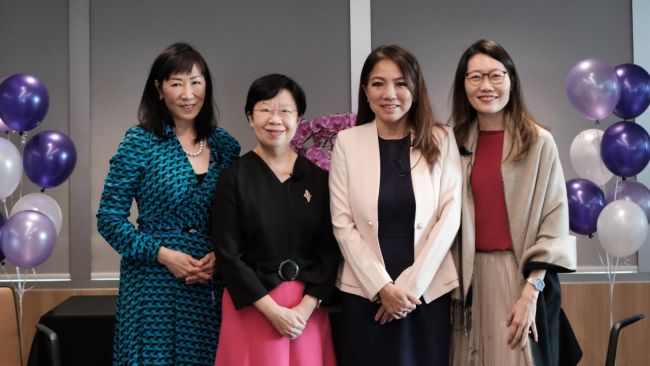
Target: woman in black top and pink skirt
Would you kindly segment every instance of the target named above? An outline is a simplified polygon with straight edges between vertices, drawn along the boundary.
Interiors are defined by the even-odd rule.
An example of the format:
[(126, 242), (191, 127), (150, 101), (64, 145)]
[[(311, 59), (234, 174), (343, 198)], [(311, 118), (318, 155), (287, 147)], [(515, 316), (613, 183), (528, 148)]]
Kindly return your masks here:
[(335, 365), (329, 320), (326, 310), (318, 305), (332, 296), (340, 254), (332, 232), (327, 173), (305, 158), (291, 150), (289, 144), (306, 109), (305, 95), (299, 85), (284, 75), (272, 74), (256, 80), (249, 89), (245, 110), (249, 123), (259, 144), (223, 172), (218, 184), (214, 201), (213, 238), (218, 268), (226, 287), (223, 298), (223, 318), (215, 365), (281, 365)]

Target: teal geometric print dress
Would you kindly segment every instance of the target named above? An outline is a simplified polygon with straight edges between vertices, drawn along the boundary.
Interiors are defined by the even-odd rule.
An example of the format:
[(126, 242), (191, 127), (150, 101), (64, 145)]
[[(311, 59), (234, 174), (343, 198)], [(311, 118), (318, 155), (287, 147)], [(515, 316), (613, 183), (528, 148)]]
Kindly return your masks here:
[[(98, 231), (121, 256), (119, 294), (117, 303), (112, 365), (213, 365), (220, 327), (222, 283), (186, 285), (182, 279), (176, 279), (168, 269), (157, 261), (157, 253), (160, 246), (186, 253), (199, 260), (213, 249), (207, 230), (209, 208), (220, 172), (239, 156), (240, 144), (223, 129), (215, 128), (207, 140), (210, 151), (209, 171), (202, 181), (198, 179), (171, 126), (165, 124), (162, 139), (139, 127), (130, 128), (111, 161), (97, 215)], [(138, 207), (137, 229), (127, 220), (133, 199)]]

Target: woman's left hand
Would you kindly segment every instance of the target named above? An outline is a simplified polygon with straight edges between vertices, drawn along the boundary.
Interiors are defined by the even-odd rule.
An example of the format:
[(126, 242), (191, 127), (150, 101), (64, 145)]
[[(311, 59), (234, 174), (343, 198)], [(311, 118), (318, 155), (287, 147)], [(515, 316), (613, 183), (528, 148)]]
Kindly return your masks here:
[(525, 285), (521, 297), (515, 303), (510, 313), (506, 319), (506, 324), (508, 327), (508, 345), (513, 349), (518, 346), (523, 349), (527, 343), (529, 335), (532, 333), (534, 341), (538, 342), (538, 335), (535, 320), (537, 300), (539, 292), (529, 285)]
[(292, 308), (292, 309), (296, 311), (307, 321), (311, 316), (318, 306), (319, 301), (316, 297), (306, 294), (303, 298), (299, 304)]
[(390, 322), (397, 319), (403, 319), (410, 314), (413, 310), (412, 308), (407, 308), (403, 310), (397, 315), (391, 315), (382, 304), (375, 315), (375, 320), (379, 322), (382, 325)]

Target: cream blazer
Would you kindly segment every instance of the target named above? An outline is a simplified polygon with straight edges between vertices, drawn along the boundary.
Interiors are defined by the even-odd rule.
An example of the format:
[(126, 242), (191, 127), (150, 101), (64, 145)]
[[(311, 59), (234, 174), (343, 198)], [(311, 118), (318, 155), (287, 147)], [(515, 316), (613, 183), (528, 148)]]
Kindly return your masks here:
[(430, 166), (418, 150), (411, 149), (410, 158), (412, 182), (416, 205), (415, 221), (413, 225), (414, 235), (414, 263), (393, 280), (387, 273), (378, 240), (378, 204), (380, 177), (380, 160), (377, 128), (375, 121), (341, 131), (335, 143), (329, 177), (333, 231), (343, 255), (343, 261), (339, 269), (336, 284), (340, 290), (375, 301), (380, 290), (391, 281), (428, 303), (459, 286), (458, 275), (449, 250), (460, 226), (462, 174), (458, 150), (452, 130), (446, 126), (437, 130), (436, 135), (441, 154), (434, 166)]

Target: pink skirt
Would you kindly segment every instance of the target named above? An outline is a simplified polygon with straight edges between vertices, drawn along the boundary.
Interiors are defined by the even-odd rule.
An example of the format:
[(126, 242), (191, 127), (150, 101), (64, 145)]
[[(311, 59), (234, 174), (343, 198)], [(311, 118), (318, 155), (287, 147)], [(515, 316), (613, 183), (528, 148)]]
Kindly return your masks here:
[[(236, 310), (227, 289), (223, 293), (222, 310), (222, 319), (219, 343), (216, 355), (215, 366), (296, 366), (300, 365), (321, 366), (335, 366), (336, 362), (331, 335), (331, 329), (327, 312), (324, 308), (318, 308), (313, 312), (300, 336), (293, 340), (279, 334), (265, 316), (252, 305)], [(304, 283), (296, 281), (286, 281), (268, 293), (279, 305), (290, 308), (299, 304), (304, 294)]]

